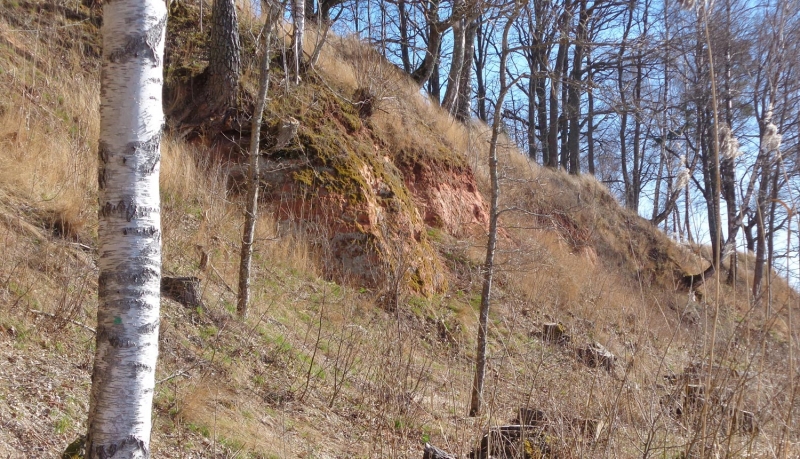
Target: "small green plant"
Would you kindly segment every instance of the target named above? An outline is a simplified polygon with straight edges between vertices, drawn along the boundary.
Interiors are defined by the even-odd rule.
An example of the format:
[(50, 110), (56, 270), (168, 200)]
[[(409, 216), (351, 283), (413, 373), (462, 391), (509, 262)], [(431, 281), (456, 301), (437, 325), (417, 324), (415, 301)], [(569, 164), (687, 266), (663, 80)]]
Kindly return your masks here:
[(394, 420), (394, 426), (395, 430), (403, 430), (407, 425), (407, 423), (402, 419), (398, 418)]
[(444, 237), (441, 230), (437, 228), (431, 227), (430, 226), (427, 230), (427, 234), (430, 240), (436, 242), (443, 242), (444, 238)]
[(209, 438), (211, 435), (210, 431), (207, 427), (200, 425), (195, 424), (190, 422), (187, 426), (190, 431), (197, 433), (203, 436), (204, 437)]
[(203, 340), (207, 340), (217, 335), (218, 331), (217, 327), (213, 325), (211, 325), (204, 327), (200, 328), (200, 336)]
[(275, 351), (282, 353), (290, 353), (292, 349), (292, 345), (286, 338), (286, 337), (280, 334), (272, 340), (275, 346)]
[(72, 419), (67, 416), (60, 416), (56, 421), (54, 425), (54, 430), (56, 434), (60, 435), (72, 429)]

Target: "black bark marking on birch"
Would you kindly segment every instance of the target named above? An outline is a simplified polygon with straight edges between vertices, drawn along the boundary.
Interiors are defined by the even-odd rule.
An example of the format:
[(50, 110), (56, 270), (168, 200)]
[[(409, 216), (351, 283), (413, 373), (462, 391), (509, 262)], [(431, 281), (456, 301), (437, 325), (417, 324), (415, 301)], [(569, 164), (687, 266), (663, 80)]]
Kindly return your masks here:
[(104, 105), (104, 102), (108, 100), (106, 95), (107, 87), (106, 81), (108, 81), (108, 71), (105, 65), (103, 65), (101, 71), (100, 81), (101, 81), (100, 97), (101, 103), (101, 112)]
[(148, 241), (148, 245), (144, 247), (140, 250), (139, 255), (136, 259), (145, 264), (150, 262), (150, 257), (159, 253), (160, 247), (160, 233)]
[(100, 140), (98, 148), (98, 186), (99, 190), (104, 190), (106, 186), (106, 166), (109, 156), (109, 148), (107, 143)]
[[(125, 271), (115, 270), (117, 271), (104, 271), (99, 277), (98, 284), (100, 289), (105, 289), (103, 293), (107, 292), (110, 287), (115, 283), (121, 287), (132, 286), (135, 290), (144, 285), (149, 281), (153, 279), (160, 279), (160, 271), (148, 266), (144, 266), (138, 269)], [(137, 257), (143, 260), (149, 260), (149, 257)]]
[[(143, 300), (133, 299), (122, 300), (114, 301), (114, 303), (121, 311), (127, 312), (132, 309), (143, 310), (149, 310), (153, 308), (151, 304)], [(134, 293), (140, 293), (139, 291)]]
[(109, 344), (111, 346), (117, 349), (128, 349), (136, 347), (136, 342), (132, 340), (128, 339), (124, 339), (118, 336), (114, 335), (109, 335), (104, 337)]
[(127, 210), (128, 206), (133, 204), (129, 204), (122, 200), (115, 204), (110, 203), (112, 202), (107, 202), (99, 208), (99, 217), (104, 218), (115, 216), (122, 216), (127, 215)]
[(132, 211), (127, 216), (128, 222), (135, 218), (138, 219), (160, 211), (159, 207), (134, 206), (134, 208), (128, 210)]
[(159, 232), (158, 228), (154, 226), (147, 227), (127, 227), (122, 229), (123, 235), (134, 236), (151, 237), (155, 237)]
[(143, 35), (129, 37), (123, 45), (115, 49), (109, 53), (107, 58), (110, 63), (119, 63), (138, 58), (146, 52), (146, 58), (152, 62), (152, 67), (157, 67), (162, 64), (157, 52), (157, 48), (163, 34), (167, 19), (165, 14), (160, 21), (145, 31)]
[(145, 43), (150, 51), (154, 63), (153, 68), (161, 65), (160, 57), (157, 48), (163, 37), (167, 19), (166, 13), (156, 24), (145, 32)]
[(153, 173), (160, 160), (160, 147), (162, 131), (160, 131), (144, 142), (131, 142), (125, 148), (125, 152), (123, 156), (123, 163), (127, 164), (127, 159), (131, 159), (134, 170), (146, 175)]
[(136, 347), (136, 342), (130, 339), (123, 338), (113, 330), (109, 330), (106, 326), (99, 326), (97, 332), (97, 341), (106, 341), (111, 346), (116, 349), (128, 349)]
[(118, 443), (103, 445), (94, 445), (94, 454), (91, 456), (98, 459), (110, 459), (119, 451), (125, 449), (130, 446), (133, 446), (142, 453), (142, 457), (146, 459), (150, 457), (150, 451), (146, 441), (137, 438), (131, 435)]
[(156, 319), (153, 323), (143, 325), (137, 328), (137, 332), (141, 334), (149, 334), (155, 332), (158, 328), (160, 324), (160, 320)]
[(103, 190), (105, 190), (106, 186), (105, 166), (104, 163), (99, 163), (98, 168), (98, 189), (102, 191)]
[(98, 293), (102, 299), (103, 295), (101, 292), (105, 292), (107, 288), (107, 279), (101, 274), (98, 279)]
[(154, 207), (138, 206), (128, 198), (128, 202), (124, 199), (115, 204), (107, 202), (99, 208), (99, 216), (102, 218), (116, 217), (120, 218), (124, 218), (129, 222), (136, 218), (140, 218), (155, 213), (159, 213), (160, 208)]
[(133, 371), (134, 376), (138, 376), (139, 374), (152, 372), (154, 370), (151, 366), (143, 364), (143, 363), (136, 362), (130, 365)]

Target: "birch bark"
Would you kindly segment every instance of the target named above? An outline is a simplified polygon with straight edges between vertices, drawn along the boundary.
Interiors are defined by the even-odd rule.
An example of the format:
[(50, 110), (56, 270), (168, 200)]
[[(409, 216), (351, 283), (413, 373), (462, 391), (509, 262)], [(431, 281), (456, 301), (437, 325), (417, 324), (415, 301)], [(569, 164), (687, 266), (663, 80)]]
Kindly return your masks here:
[(103, 60), (101, 90), (98, 187), (99, 191), (99, 265), (97, 330), (86, 448), (88, 459), (149, 458), (151, 411), (158, 346), (161, 263), (161, 240), (159, 186), (160, 142), (164, 118), (162, 106), (162, 71), (167, 12), (163, 0), (117, 0), (105, 3), (103, 17)]
[(295, 84), (300, 85), (300, 75), (304, 61), (303, 47), (305, 30), (305, 0), (294, 0), (293, 7), (293, 11), (294, 29), (292, 46), (294, 54), (294, 70)]

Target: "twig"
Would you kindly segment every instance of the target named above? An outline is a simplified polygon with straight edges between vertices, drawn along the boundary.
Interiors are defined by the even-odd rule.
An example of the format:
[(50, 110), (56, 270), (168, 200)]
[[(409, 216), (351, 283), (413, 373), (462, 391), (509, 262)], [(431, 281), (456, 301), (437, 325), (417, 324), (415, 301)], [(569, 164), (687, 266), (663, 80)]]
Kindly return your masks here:
[(211, 268), (213, 272), (219, 279), (229, 292), (234, 293), (236, 293), (227, 283), (225, 279), (223, 277), (211, 263), (209, 263), (209, 267)]
[(29, 309), (29, 312), (39, 315), (43, 315), (49, 317), (59, 320), (64, 320), (81, 327), (88, 331), (92, 332), (93, 334), (97, 334), (95, 329), (75, 320), (67, 318), (60, 317), (54, 314), (46, 312), (33, 309)]
[(177, 377), (180, 376), (190, 377), (190, 375), (185, 371), (188, 371), (183, 369), (167, 377), (162, 379), (155, 382), (156, 385), (168, 381)]

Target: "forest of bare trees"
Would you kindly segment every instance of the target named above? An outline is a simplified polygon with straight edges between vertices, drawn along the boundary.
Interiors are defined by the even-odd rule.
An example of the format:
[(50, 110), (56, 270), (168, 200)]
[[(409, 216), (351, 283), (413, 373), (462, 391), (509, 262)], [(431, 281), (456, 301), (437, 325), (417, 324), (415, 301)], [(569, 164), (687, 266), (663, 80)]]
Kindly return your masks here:
[(726, 263), (727, 258), (745, 250), (755, 253), (754, 295), (761, 291), (767, 267), (782, 270), (797, 249), (796, 236), (786, 237), (797, 191), (798, 167), (798, 128), (800, 81), (795, 51), (800, 43), (799, 12), (794, 0), (780, 0), (755, 3), (736, 0), (696, 3), (690, 0), (666, 3), (659, 1), (576, 0), (528, 1), (514, 20), (509, 38), (507, 76), (516, 83), (502, 103), (500, 119), (492, 119), (500, 85), (501, 30), (508, 20), (501, 5), (479, 0), (347, 0), (326, 10), (327, 25), (341, 33), (353, 33), (369, 41), (389, 60), (410, 75), (430, 97), (462, 121), (471, 118), (501, 123), (506, 133), (537, 163), (573, 174), (589, 173), (608, 186), (622, 203), (680, 241), (710, 244), (712, 252), (704, 277), (709, 277), (724, 262), (726, 279), (732, 281), (736, 263)]

